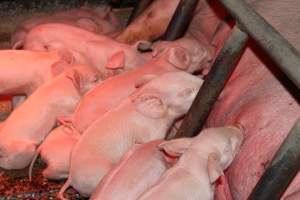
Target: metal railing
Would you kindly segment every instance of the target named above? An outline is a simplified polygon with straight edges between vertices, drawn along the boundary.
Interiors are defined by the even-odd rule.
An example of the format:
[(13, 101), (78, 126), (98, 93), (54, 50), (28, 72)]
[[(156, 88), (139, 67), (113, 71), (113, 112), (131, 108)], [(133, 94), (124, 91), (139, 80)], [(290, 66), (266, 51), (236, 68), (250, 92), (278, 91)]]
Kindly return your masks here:
[[(237, 60), (242, 53), (249, 36), (272, 58), (272, 59), (286, 76), (300, 89), (300, 56), (297, 50), (283, 37), (249, 5), (243, 0), (219, 0), (237, 22), (237, 24), (232, 34), (223, 47), (216, 59), (203, 85), (199, 91), (178, 132), (176, 137), (181, 137), (185, 136), (190, 137), (197, 135), (203, 127), (208, 116), (213, 106), (234, 69), (236, 65)], [(278, 150), (270, 164), (252, 192), (248, 199), (271, 200), (281, 199), (280, 198), (296, 175), (300, 168), (300, 120), (298, 120)]]
[(152, 0), (138, 0), (135, 5), (133, 10), (127, 22), (127, 26), (128, 25), (137, 17), (154, 1)]

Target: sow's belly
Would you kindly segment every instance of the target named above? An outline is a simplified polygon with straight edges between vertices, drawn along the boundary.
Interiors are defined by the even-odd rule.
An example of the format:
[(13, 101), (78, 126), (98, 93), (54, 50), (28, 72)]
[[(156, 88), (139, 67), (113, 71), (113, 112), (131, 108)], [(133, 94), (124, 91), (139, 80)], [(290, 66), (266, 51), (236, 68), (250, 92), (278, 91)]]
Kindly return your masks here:
[[(300, 115), (300, 108), (299, 104), (300, 96), (299, 90), (281, 73), (275, 65), (261, 49), (251, 41), (239, 62), (237, 67), (216, 104), (207, 122), (207, 126), (221, 126), (238, 122), (246, 128), (246, 138), (238, 155), (235, 160), (226, 173), (232, 194), (233, 199), (243, 200), (247, 198), (272, 159), (275, 153)], [(300, 2), (291, 0), (265, 0), (258, 1), (253, 5), (258, 12), (270, 23), (294, 46), (300, 51), (300, 27), (296, 25), (300, 20), (299, 9)], [(295, 199), (300, 199), (300, 195), (296, 191), (300, 190), (300, 173), (289, 187), (284, 196), (295, 193)]]
[(284, 87), (278, 79), (285, 78), (279, 75), (277, 77), (261, 62), (256, 57), (249, 48), (245, 53), (235, 72), (225, 88), (214, 108), (208, 120), (208, 126), (222, 126), (227, 124), (238, 123), (242, 124), (245, 128), (246, 139), (238, 155), (228, 171), (227, 174), (232, 194), (234, 199), (246, 199), (264, 171), (267, 165), (297, 119), (300, 115), (300, 107), (296, 100), (285, 87), (291, 88), (290, 82), (284, 82)]

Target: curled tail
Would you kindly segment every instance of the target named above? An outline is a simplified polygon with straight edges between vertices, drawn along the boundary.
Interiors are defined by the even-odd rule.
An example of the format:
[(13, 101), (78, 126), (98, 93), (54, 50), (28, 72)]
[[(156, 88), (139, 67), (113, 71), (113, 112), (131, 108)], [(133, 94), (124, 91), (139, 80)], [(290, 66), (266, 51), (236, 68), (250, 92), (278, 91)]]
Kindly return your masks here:
[(64, 193), (68, 188), (70, 186), (71, 180), (70, 175), (69, 177), (65, 183), (60, 190), (58, 194), (58, 198), (61, 200), (68, 200), (68, 199), (64, 197)]
[(36, 151), (36, 152), (30, 164), (29, 171), (28, 177), (29, 175), (29, 180), (31, 183), (32, 179), (32, 170), (35, 162), (41, 150), (42, 145), (40, 145)]

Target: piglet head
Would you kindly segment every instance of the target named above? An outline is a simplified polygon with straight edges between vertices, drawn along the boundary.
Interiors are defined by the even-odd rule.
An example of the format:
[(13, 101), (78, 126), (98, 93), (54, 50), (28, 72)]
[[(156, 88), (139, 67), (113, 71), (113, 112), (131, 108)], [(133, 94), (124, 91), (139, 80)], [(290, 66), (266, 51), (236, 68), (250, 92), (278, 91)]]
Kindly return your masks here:
[(138, 111), (143, 114), (150, 117), (157, 118), (168, 116), (172, 118), (172, 119), (177, 118), (185, 114), (189, 108), (193, 101), (199, 88), (201, 87), (203, 80), (195, 76), (189, 74), (185, 72), (171, 72), (158, 77), (147, 75), (147, 77), (143, 77), (136, 83), (136, 87), (141, 87), (132, 97), (132, 101)]
[(78, 65), (66, 72), (66, 76), (73, 81), (73, 83), (75, 87), (81, 95), (85, 94), (86, 92), (94, 87), (99, 83), (100, 83), (102, 79), (98, 72), (94, 69), (90, 67), (83, 65)]
[(206, 129), (204, 134), (208, 137), (213, 136), (210, 138), (214, 141), (215, 145), (213, 145), (213, 151), (209, 152), (208, 159), (208, 172), (211, 183), (215, 182), (219, 176), (223, 175), (223, 171), (231, 164), (235, 156), (238, 152), (241, 146), (243, 139), (243, 135), (244, 129), (240, 126), (229, 126), (225, 127), (221, 127), (217, 128)]
[(26, 140), (12, 140), (4, 144), (0, 144), (0, 167), (4, 168), (5, 169), (22, 169), (26, 167), (31, 161), (35, 154), (36, 149), (37, 145), (34, 142)]
[(240, 125), (231, 125), (233, 126), (228, 126), (221, 129), (223, 129), (221, 134), (222, 134), (227, 138), (227, 142), (221, 152), (222, 156), (221, 157), (221, 162), (224, 166), (226, 169), (233, 160), (236, 154), (239, 152), (243, 139), (244, 128)]
[(165, 59), (179, 69), (184, 70), (190, 73), (193, 73), (197, 71), (203, 71), (211, 65), (213, 57), (213, 52), (212, 48), (198, 42), (197, 40), (189, 38), (183, 38), (173, 42), (161, 41), (156, 43), (152, 46), (153, 51), (152, 55), (155, 57), (160, 55), (166, 57)]

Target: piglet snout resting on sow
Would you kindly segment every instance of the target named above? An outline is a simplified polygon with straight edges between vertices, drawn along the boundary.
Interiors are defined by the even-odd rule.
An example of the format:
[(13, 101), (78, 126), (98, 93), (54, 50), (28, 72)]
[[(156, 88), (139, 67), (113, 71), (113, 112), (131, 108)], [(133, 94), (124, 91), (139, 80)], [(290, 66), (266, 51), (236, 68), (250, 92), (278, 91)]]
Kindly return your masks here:
[(141, 200), (187, 200), (214, 200), (214, 182), (222, 175), (224, 170), (230, 165), (239, 150), (243, 140), (243, 131), (241, 127), (231, 126), (226, 127), (212, 128), (203, 130), (200, 135), (194, 138), (185, 138), (177, 139), (165, 142), (159, 145), (164, 151), (173, 156), (180, 156), (178, 162), (171, 168), (166, 171), (155, 185), (149, 189), (138, 199)]
[(59, 193), (61, 199), (63, 199), (63, 193), (70, 184), (84, 196), (89, 196), (94, 190), (103, 177), (120, 159), (134, 144), (143, 143), (157, 139), (163, 139), (174, 120), (180, 117), (186, 113), (202, 84), (202, 79), (184, 72), (173, 72), (148, 80), (144, 79), (144, 85), (140, 84), (141, 88), (126, 99), (117, 107), (109, 111), (103, 116), (95, 121), (83, 134), (79, 141), (74, 148), (72, 152), (69, 178)]

